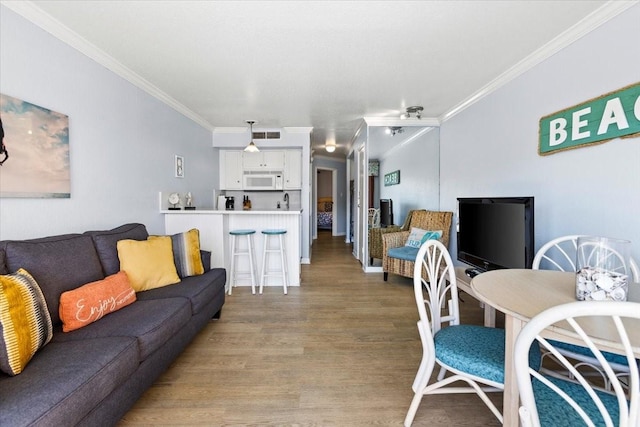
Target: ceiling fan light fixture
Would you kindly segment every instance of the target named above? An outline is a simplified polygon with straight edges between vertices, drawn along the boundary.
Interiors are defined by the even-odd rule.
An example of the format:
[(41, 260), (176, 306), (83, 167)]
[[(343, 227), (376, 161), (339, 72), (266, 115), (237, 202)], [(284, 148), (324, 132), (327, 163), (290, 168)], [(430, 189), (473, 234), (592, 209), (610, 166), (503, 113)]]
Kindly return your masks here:
[(246, 120), (246, 123), (249, 124), (250, 128), (250, 141), (249, 143), (244, 150), (246, 152), (257, 152), (261, 151), (259, 149), (255, 144), (253, 140), (253, 131), (252, 126), (257, 122), (253, 120)]
[(412, 115), (417, 119), (421, 119), (422, 111), (425, 109), (421, 106), (412, 106), (406, 108), (406, 113), (402, 115), (401, 114), (401, 119), (407, 119), (412, 117)]
[(396, 134), (403, 133), (404, 131), (403, 127), (397, 126), (390, 126), (385, 129), (385, 133), (386, 133), (392, 136), (395, 136)]

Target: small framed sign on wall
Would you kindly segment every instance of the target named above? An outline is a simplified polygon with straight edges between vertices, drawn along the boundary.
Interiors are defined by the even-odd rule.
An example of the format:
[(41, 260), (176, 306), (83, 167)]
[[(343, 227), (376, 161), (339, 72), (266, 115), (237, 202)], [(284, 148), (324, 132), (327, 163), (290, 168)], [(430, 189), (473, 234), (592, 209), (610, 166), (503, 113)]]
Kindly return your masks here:
[(175, 177), (178, 178), (184, 178), (184, 160), (183, 156), (176, 155), (175, 158)]
[(401, 171), (397, 170), (395, 171), (384, 175), (384, 185), (387, 186), (396, 185), (400, 183), (400, 172)]

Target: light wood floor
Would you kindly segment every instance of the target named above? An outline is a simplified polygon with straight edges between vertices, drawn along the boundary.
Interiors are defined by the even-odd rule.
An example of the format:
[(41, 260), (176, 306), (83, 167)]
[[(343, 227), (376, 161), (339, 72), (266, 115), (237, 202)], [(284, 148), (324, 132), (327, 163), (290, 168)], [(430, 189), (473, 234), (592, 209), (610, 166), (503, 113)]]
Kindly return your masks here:
[[(232, 296), (228, 296), (220, 320), (211, 322), (175, 362), (143, 396), (121, 421), (120, 426), (163, 425), (251, 425), (342, 426), (401, 426), (413, 394), (411, 387), (422, 353), (416, 325), (417, 317), (411, 280), (391, 275), (388, 282), (383, 282), (381, 274), (365, 274), (351, 254), (351, 246), (344, 243), (344, 237), (333, 237), (327, 232), (321, 232), (313, 245), (312, 264), (302, 266), (302, 286), (290, 288), (288, 295), (283, 295), (280, 287), (267, 287), (263, 295), (252, 295), (249, 287), (235, 288)], [(498, 426), (498, 422), (475, 394), (430, 396), (424, 397), (413, 426)], [(482, 324), (482, 314), (477, 301), (462, 293), (461, 313), (464, 322)], [(493, 394), (492, 398), (497, 404), (501, 402), (501, 394)]]

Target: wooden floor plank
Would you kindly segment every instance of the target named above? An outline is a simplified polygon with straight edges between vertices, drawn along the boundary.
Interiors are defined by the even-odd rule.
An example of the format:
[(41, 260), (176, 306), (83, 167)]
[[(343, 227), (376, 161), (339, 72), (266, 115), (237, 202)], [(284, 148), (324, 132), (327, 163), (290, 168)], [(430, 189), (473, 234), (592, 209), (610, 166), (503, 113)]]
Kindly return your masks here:
[[(342, 237), (333, 237), (327, 232), (320, 232), (313, 246), (313, 264), (302, 266), (302, 284), (284, 296), (280, 287), (266, 287), (263, 295), (252, 295), (249, 287), (237, 287), (227, 299), (220, 319), (209, 323), (186, 350), (144, 395), (119, 423), (121, 427), (158, 425), (373, 426), (401, 426), (413, 394), (411, 387), (422, 354), (422, 350), (416, 326), (417, 316), (411, 280), (393, 275), (384, 283), (381, 274), (365, 274)], [(476, 395), (437, 395), (424, 397), (413, 426), (498, 426), (497, 421)], [(482, 324), (484, 314), (475, 300), (463, 294), (460, 307), (463, 323)], [(491, 398), (500, 406), (501, 394), (493, 394)]]

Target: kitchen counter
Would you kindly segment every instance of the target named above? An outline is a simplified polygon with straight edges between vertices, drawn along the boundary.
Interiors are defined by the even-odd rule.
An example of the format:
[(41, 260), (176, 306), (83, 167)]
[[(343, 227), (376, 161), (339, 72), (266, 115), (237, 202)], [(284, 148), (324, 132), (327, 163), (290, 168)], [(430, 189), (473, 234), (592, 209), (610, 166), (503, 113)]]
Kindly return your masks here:
[[(255, 229), (254, 237), (255, 251), (257, 260), (256, 271), (260, 273), (262, 265), (264, 238), (261, 231), (267, 229), (287, 229), (285, 241), (289, 274), (289, 286), (300, 286), (301, 226), (301, 209), (260, 210), (235, 210), (231, 211), (221, 210), (202, 210), (160, 210), (165, 218), (165, 234), (174, 234), (197, 228), (200, 233), (200, 244), (202, 249), (211, 252), (211, 267), (221, 267), (227, 269), (227, 280), (229, 276), (231, 260), (230, 256), (231, 252), (229, 231), (235, 229)], [(239, 271), (248, 270), (248, 261), (243, 256), (237, 259)], [(278, 267), (273, 263), (276, 257), (270, 257), (269, 270), (274, 270)], [(282, 286), (280, 281), (272, 279), (274, 283), (266, 283), (265, 286)], [(249, 281), (243, 281), (240, 286), (250, 286)]]

